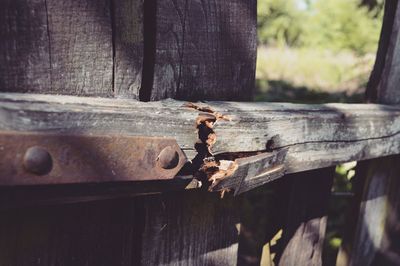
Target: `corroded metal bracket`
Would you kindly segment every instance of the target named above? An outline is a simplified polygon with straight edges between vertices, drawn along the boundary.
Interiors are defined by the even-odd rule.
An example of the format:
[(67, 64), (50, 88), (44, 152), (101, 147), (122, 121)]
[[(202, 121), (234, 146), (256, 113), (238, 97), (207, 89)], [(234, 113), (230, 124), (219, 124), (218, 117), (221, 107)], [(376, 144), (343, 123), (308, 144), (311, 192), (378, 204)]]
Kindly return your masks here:
[(158, 137), (82, 135), (66, 135), (43, 133), (26, 133), (7, 131), (0, 133), (0, 185), (6, 186), (87, 183), (92, 183), (124, 181), (164, 180), (173, 179), (187, 161), (186, 155), (182, 152), (175, 139)]

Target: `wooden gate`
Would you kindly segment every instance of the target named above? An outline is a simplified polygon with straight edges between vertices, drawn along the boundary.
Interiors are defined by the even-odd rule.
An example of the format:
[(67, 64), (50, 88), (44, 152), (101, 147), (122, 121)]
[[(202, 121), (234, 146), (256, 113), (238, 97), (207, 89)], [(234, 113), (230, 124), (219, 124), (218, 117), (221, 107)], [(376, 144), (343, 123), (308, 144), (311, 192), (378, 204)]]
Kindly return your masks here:
[(256, 52), (256, 0), (191, 1), (91, 0), (6, 0), (1, 2), (0, 21), (0, 265), (237, 265), (240, 216), (238, 209), (240, 198), (232, 195), (250, 190), (278, 178), (286, 179), (289, 203), (280, 253), (275, 261), (281, 265), (320, 265), (328, 199), (335, 165), (347, 161), (371, 159), (365, 165), (365, 190), (355, 208), (359, 216), (348, 217), (356, 233), (350, 231), (338, 261), (350, 265), (379, 265), (383, 262), (398, 263), (397, 239), (393, 237), (393, 229), (397, 237), (398, 205), (397, 157), (373, 159), (400, 153), (400, 91), (397, 86), (399, 76), (397, 42), (400, 15), (398, 1), (387, 1), (384, 26), (376, 63), (368, 88), (369, 104), (342, 104), (308, 105), (280, 103), (250, 103), (254, 87)]

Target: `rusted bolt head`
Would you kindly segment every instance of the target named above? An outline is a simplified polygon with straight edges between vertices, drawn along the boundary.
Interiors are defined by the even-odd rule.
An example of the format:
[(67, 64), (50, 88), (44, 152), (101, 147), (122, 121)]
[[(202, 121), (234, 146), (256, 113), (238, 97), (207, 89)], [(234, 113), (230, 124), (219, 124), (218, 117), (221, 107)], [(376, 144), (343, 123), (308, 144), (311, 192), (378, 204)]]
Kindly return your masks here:
[(30, 173), (37, 175), (43, 175), (47, 174), (51, 171), (53, 164), (51, 156), (47, 150), (41, 147), (35, 146), (28, 148), (23, 158), (23, 163), (24, 169)]
[(162, 167), (164, 169), (172, 169), (176, 167), (178, 165), (179, 161), (179, 155), (177, 151), (170, 146), (167, 146), (162, 150), (157, 158), (157, 160), (161, 168)]

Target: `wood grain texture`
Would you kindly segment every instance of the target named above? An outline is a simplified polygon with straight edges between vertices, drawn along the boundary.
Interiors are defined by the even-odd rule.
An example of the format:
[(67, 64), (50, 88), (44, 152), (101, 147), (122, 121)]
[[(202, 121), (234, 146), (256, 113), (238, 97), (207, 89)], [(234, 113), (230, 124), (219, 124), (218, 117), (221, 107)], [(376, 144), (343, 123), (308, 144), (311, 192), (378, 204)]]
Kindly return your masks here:
[[(332, 166), (342, 162), (368, 159), (400, 153), (400, 107), (369, 104), (340, 104), (310, 105), (275, 103), (256, 103), (210, 102), (206, 104), (221, 113), (230, 116), (231, 121), (218, 121), (213, 128), (217, 136), (217, 142), (212, 148), (215, 153), (271, 150), (284, 148), (288, 149), (285, 164), (288, 173)], [(113, 100), (66, 96), (35, 95), (23, 94), (10, 94), (2, 93), (0, 97), (0, 129), (7, 130), (40, 131), (57, 133), (118, 134), (156, 136), (166, 136), (175, 138), (182, 149), (191, 159), (197, 154), (194, 145), (198, 138), (195, 122), (200, 112), (184, 106), (185, 102), (169, 100), (145, 103), (131, 100)]]
[(112, 96), (113, 62), (112, 31), (111, 23), (110, 6), (109, 1), (105, 0), (98, 1), (94, 0), (89, 0), (83, 1), (77, 0), (71, 1), (47, 0), (48, 22), (50, 45), (52, 88), (51, 93), (57, 93), (77, 95), (98, 96)]
[(129, 98), (138, 98), (142, 77), (143, 55), (143, 0), (127, 0), (123, 1), (107, 0), (96, 1), (94, 0), (76, 1), (46, 0), (47, 1), (33, 0), (35, 1), (3, 1), (1, 10), (0, 43), (1, 52), (0, 61), (0, 79), (1, 91), (16, 92), (27, 92), (59, 94)]
[(157, 100), (169, 97), (184, 100), (251, 100), (253, 91), (255, 75), (256, 49), (256, 0), (209, 1), (163, 0), (156, 3), (156, 39), (153, 83), (150, 96), (151, 100)]
[(196, 192), (181, 192), (154, 196), (146, 201), (146, 210), (152, 210), (146, 213), (144, 235), (142, 247), (142, 261), (143, 265), (236, 265), (237, 255), (237, 250), (238, 232), (235, 225), (239, 222), (238, 210), (235, 204), (237, 200), (231, 197), (221, 200), (218, 195), (202, 191)]
[(143, 0), (125, 0), (121, 1), (111, 0), (111, 7), (113, 26), (114, 66), (114, 91), (115, 97), (122, 98), (129, 98), (138, 99), (140, 89), (142, 81), (143, 51), (144, 47), (143, 30)]
[(277, 256), (275, 263), (282, 266), (311, 265), (322, 265), (322, 253), (325, 234), (330, 193), (334, 175), (334, 168), (319, 169), (286, 176), (290, 188), (288, 189), (289, 201), (288, 212), (284, 226), (281, 242), (281, 249)]
[(400, 255), (397, 250), (399, 242), (399, 233), (398, 229), (399, 217), (399, 195), (398, 191), (400, 186), (399, 179), (400, 168), (399, 167), (399, 156), (392, 156), (394, 157), (376, 159), (370, 162), (366, 178), (363, 199), (361, 203), (354, 243), (351, 256), (348, 262), (349, 265), (397, 265), (400, 261)]
[(46, 90), (50, 87), (51, 80), (50, 74), (49, 40), (46, 13), (46, 0), (20, 1), (7, 0), (1, 1), (0, 18), (0, 91), (21, 92), (32, 92)]
[(400, 81), (400, 31), (400, 8), (397, 0), (391, 0), (386, 2), (385, 3), (385, 13), (376, 62), (368, 85), (367, 94), (368, 98), (367, 100), (379, 103), (388, 104), (400, 104), (400, 90), (397, 88)]

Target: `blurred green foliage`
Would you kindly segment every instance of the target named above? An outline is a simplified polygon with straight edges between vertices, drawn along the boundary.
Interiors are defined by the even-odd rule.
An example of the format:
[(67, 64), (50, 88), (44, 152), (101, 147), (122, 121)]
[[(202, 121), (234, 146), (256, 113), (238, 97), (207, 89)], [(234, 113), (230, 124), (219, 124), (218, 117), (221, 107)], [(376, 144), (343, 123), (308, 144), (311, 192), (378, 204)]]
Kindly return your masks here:
[(307, 13), (299, 10), (296, 5), (296, 0), (262, 0), (258, 2), (257, 14), (258, 22), (258, 30), (259, 42), (262, 44), (266, 44), (274, 46), (283, 46), (281, 45), (296, 46), (301, 43), (304, 23), (297, 23), (306, 17)]
[(348, 50), (360, 55), (363, 55), (369, 52), (375, 52), (377, 42), (378, 42), (382, 16), (382, 6), (379, 0), (375, 6), (365, 5), (359, 0), (262, 0), (258, 2), (258, 23), (259, 43), (271, 46), (309, 47), (328, 49), (334, 51), (339, 51)]

